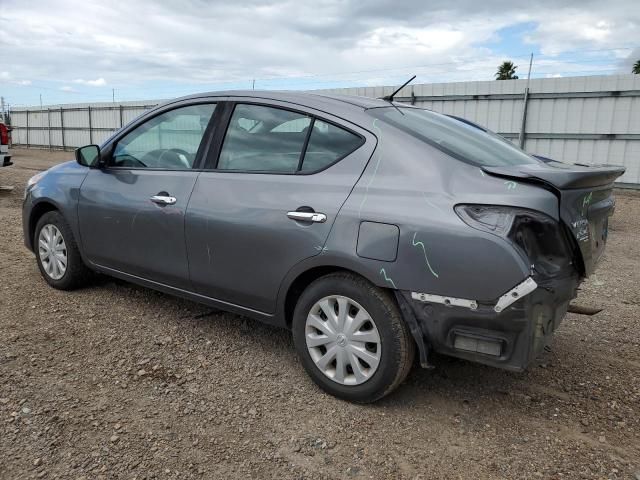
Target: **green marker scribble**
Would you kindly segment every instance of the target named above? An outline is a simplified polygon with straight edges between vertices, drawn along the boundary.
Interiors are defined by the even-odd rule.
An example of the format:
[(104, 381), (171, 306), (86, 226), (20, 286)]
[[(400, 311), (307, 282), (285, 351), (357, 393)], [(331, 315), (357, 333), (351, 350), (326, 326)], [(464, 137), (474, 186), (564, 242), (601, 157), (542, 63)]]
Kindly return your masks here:
[(387, 274), (384, 268), (381, 268), (380, 273), (384, 278), (384, 280), (390, 283), (394, 289), (397, 288), (393, 280), (387, 276)]
[(586, 214), (586, 210), (590, 203), (592, 199), (593, 192), (591, 192), (583, 198), (582, 209), (582, 215), (585, 216)]
[(507, 187), (507, 189), (511, 190), (516, 188), (517, 184), (516, 182), (512, 181), (505, 181), (504, 183)]
[(426, 249), (424, 243), (421, 241), (416, 242), (416, 238), (417, 232), (414, 232), (414, 235), (412, 240), (412, 244), (414, 247), (421, 246), (426, 263), (426, 264), (432, 274), (437, 278), (439, 278), (439, 275), (435, 272), (431, 266), (426, 253)]
[(362, 209), (368, 197), (368, 192), (371, 185), (377, 174), (378, 169), (380, 165), (381, 160), (380, 149), (382, 141), (382, 132), (376, 124), (379, 119), (374, 119), (372, 125), (372, 129), (377, 130), (378, 136), (378, 143), (375, 154), (376, 156), (376, 164), (372, 175), (370, 179), (365, 188), (365, 193), (359, 207), (359, 218), (361, 218)]

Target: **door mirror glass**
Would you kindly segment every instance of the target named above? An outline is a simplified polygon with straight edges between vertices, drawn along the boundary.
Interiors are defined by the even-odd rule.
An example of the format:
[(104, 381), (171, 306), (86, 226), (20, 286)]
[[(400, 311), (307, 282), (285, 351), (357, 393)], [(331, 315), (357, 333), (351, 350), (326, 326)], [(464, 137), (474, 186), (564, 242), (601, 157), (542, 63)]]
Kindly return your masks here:
[(88, 145), (82, 147), (75, 150), (76, 161), (81, 165), (89, 167), (93, 167), (97, 165), (100, 154), (100, 150), (99, 146), (95, 145)]

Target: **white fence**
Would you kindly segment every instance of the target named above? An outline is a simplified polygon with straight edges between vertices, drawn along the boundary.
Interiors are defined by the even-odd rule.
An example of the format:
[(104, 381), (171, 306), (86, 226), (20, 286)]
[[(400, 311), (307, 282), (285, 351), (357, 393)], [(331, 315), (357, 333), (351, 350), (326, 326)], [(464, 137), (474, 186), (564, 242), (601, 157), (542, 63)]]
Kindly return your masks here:
[[(468, 119), (499, 133), (515, 142), (521, 137), (523, 148), (529, 152), (572, 163), (624, 165), (628, 170), (619, 182), (640, 185), (640, 75), (609, 76), (575, 77), (540, 79), (531, 80), (525, 101), (526, 80), (468, 82), (409, 85), (398, 93), (396, 100)], [(158, 102), (149, 101), (112, 104), (63, 105), (46, 108), (22, 108), (11, 111), (14, 144), (54, 148), (74, 147), (90, 143), (100, 143), (118, 128)], [(327, 90), (323, 92), (380, 97), (393, 91), (395, 87), (367, 87)]]
[(14, 109), (10, 112), (12, 127), (12, 144), (31, 147), (62, 148), (74, 148), (89, 144), (100, 144), (121, 127), (159, 103), (158, 101), (137, 102), (80, 104), (59, 105), (43, 107), (31, 107)]

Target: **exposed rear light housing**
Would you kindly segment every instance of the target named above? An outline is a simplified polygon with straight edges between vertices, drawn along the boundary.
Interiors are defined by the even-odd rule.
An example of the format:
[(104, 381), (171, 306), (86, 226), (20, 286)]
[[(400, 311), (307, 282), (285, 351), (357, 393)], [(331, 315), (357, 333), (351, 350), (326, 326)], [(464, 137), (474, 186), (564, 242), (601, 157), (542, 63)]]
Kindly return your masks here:
[(537, 272), (548, 276), (566, 268), (573, 260), (575, 256), (560, 223), (552, 218), (540, 212), (516, 207), (484, 205), (463, 205), (455, 206), (455, 211), (461, 219), (471, 227), (509, 239), (519, 251), (527, 257)]

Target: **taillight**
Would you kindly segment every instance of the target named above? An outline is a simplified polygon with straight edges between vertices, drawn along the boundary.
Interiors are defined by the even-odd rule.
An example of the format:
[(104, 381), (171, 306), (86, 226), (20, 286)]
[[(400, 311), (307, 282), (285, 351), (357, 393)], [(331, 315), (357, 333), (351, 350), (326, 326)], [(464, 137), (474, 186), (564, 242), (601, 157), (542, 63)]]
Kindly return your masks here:
[(8, 130), (5, 124), (1, 123), (0, 124), (0, 144), (4, 145), (8, 145), (9, 141)]

